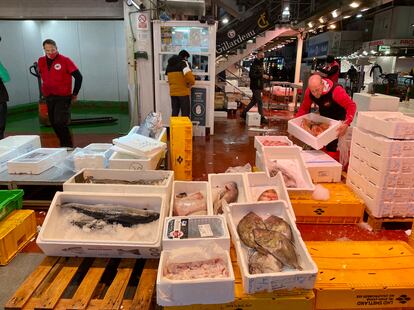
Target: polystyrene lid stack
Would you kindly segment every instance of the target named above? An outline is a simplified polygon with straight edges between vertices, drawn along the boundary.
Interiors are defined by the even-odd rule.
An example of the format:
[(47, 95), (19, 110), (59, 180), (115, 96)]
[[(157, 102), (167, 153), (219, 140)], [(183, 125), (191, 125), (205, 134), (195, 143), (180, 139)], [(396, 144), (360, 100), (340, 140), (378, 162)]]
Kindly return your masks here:
[(365, 202), (371, 214), (375, 217), (414, 217), (414, 118), (406, 116), (399, 112), (359, 112), (357, 123), (352, 136), (350, 159), (348, 172), (347, 183)]

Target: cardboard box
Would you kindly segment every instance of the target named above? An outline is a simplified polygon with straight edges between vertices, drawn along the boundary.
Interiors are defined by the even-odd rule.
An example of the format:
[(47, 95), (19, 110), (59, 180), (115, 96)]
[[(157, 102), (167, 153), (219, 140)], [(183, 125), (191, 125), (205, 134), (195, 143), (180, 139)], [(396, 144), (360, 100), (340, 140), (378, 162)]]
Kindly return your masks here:
[[(166, 214), (166, 204), (165, 197), (161, 195), (116, 194), (68, 192), (57, 192), (54, 197), (36, 241), (38, 245), (47, 256), (55, 256), (93, 257), (134, 258), (154, 258), (159, 257), (161, 248), (162, 228)], [(105, 231), (105, 227), (100, 231), (99, 227), (86, 230), (79, 228), (67, 218), (61, 217), (64, 215), (60, 207), (64, 203), (68, 202), (91, 205), (101, 204), (127, 207), (132, 208), (145, 209), (159, 212), (159, 219), (147, 224), (140, 224), (133, 226), (126, 232), (120, 223), (116, 226), (119, 231), (115, 232)], [(151, 225), (155, 227), (150, 234), (144, 234), (142, 225)], [(82, 229), (85, 233), (85, 237), (81, 237)], [(61, 228), (68, 226), (68, 229)]]
[[(317, 150), (322, 148), (334, 140), (338, 138), (337, 129), (342, 122), (325, 117), (318, 115), (320, 114), (311, 113), (289, 120), (288, 123), (288, 132), (300, 140)], [(321, 122), (326, 123), (330, 125), (330, 127), (316, 137), (302, 128), (301, 124), (304, 119), (310, 120), (314, 122)]]
[(261, 122), (261, 115), (259, 113), (255, 112), (247, 112), (246, 121), (247, 126), (260, 126)]
[(301, 155), (302, 155), (305, 165), (309, 172), (313, 182), (318, 183), (341, 182), (342, 165), (335, 160), (323, 151), (313, 150), (309, 151), (302, 151)]
[[(288, 210), (287, 204), (283, 201), (276, 201), (274, 202), (251, 203), (243, 204), (232, 204), (225, 207), (226, 215), (237, 254), (237, 260), (240, 267), (244, 291), (249, 294), (266, 291), (301, 289), (313, 289), (316, 278), (318, 269), (309, 254), (293, 219)], [(298, 262), (302, 269), (300, 270), (285, 268), (280, 272), (276, 273), (256, 274), (250, 274), (248, 264), (250, 251), (248, 247), (242, 243), (237, 232), (237, 226), (242, 218), (252, 211), (264, 219), (271, 215), (275, 215), (284, 219), (291, 227), (293, 237), (293, 241), (298, 258)]]

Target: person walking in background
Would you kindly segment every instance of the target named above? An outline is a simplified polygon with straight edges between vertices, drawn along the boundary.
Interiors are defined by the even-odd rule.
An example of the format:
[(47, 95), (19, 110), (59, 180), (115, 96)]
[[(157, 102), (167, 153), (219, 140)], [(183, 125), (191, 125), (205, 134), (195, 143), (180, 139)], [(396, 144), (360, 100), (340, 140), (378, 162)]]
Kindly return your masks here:
[(189, 64), (188, 59), (191, 55), (185, 50), (181, 50), (178, 55), (174, 55), (168, 60), (168, 64), (166, 70), (166, 75), (168, 76), (168, 80), (170, 91), (172, 112), (171, 116), (178, 116), (181, 109), (181, 116), (186, 116), (190, 117), (190, 91), (191, 87), (195, 84), (195, 78), (192, 72)]
[[(82, 75), (77, 67), (71, 59), (59, 53), (55, 41), (47, 38), (43, 43), (43, 48), (46, 55), (39, 58), (38, 63), (39, 71), (42, 82), (42, 93), (45, 98), (48, 109), (49, 120), (60, 142), (60, 147), (73, 147), (72, 136), (68, 127), (71, 117), (71, 104), (77, 101), (77, 96), (82, 84)], [(76, 80), (72, 91), (72, 76)]]
[(9, 96), (6, 88), (4, 84), (10, 81), (10, 77), (7, 70), (6, 69), (2, 64), (0, 61), (0, 139), (3, 139), (5, 130), (7, 115), (7, 101), (9, 101)]
[(256, 56), (250, 68), (249, 76), (250, 78), (250, 88), (252, 91), (252, 98), (250, 102), (241, 114), (241, 117), (245, 119), (247, 113), (254, 105), (258, 104), (258, 111), (261, 116), (261, 123), (267, 124), (268, 120), (265, 118), (263, 110), (262, 91), (264, 87), (264, 79), (269, 79), (270, 77), (264, 73), (263, 59), (264, 59), (264, 51), (259, 51)]
[(371, 68), (370, 73), (370, 77), (374, 78), (373, 79), (373, 84), (377, 84), (379, 83), (379, 79), (381, 75), (383, 72), (382, 68), (379, 64), (375, 62), (373, 66)]
[(318, 70), (318, 71), (322, 73), (322, 76), (327, 78), (331, 80), (332, 82), (337, 83), (338, 83), (340, 70), (339, 64), (332, 55), (328, 55), (326, 60), (326, 64), (323, 68)]

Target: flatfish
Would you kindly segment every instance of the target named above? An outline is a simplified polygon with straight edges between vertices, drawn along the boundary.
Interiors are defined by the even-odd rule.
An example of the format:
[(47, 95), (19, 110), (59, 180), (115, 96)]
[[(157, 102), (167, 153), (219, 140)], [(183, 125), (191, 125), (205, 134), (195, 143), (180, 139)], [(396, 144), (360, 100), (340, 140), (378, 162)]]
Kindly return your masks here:
[(247, 246), (252, 248), (256, 248), (257, 246), (256, 241), (255, 243), (254, 237), (253, 230), (258, 229), (266, 229), (265, 223), (263, 222), (262, 218), (257, 215), (257, 214), (253, 212), (249, 212), (248, 214), (243, 217), (240, 221), (237, 226), (237, 231), (242, 242)]
[(249, 258), (249, 272), (250, 274), (254, 274), (271, 273), (280, 272), (283, 267), (282, 263), (272, 255), (270, 254), (263, 254), (259, 252), (255, 251)]

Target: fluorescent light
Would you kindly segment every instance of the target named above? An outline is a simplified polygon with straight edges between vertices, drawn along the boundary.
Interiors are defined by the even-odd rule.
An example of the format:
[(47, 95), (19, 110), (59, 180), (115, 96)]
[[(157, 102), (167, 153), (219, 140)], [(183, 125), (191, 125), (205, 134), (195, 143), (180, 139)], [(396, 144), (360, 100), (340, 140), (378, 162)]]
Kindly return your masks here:
[(358, 14), (357, 13), (356, 18), (360, 18), (364, 15), (361, 14)]
[(364, 8), (359, 11), (364, 12), (370, 9), (368, 8)]
[(229, 21), (230, 20), (226, 17), (225, 16), (222, 20), (223, 25), (224, 24), (227, 24)]
[(343, 16), (343, 19), (347, 19), (351, 17), (350, 15), (347, 15)]
[(369, 54), (367, 53), (369, 52), (363, 51), (363, 55), (365, 55), (365, 56)]
[[(312, 28), (314, 26), (312, 22), (308, 22), (310, 23), (306, 24), (310, 27), (308, 28)], [(413, 24), (412, 26), (414, 26)]]
[(338, 11), (338, 10), (335, 10), (331, 12), (331, 15), (334, 17), (332, 18), (336, 18), (340, 15)]
[(325, 20), (323, 16), (319, 18), (319, 22), (323, 24), (324, 22), (325, 24)]
[(352, 2), (349, 6), (352, 8), (358, 8), (360, 4), (361, 3), (356, 2)]
[(335, 24), (331, 24), (331, 26), (330, 24), (328, 28), (331, 29), (336, 29), (336, 25)]

